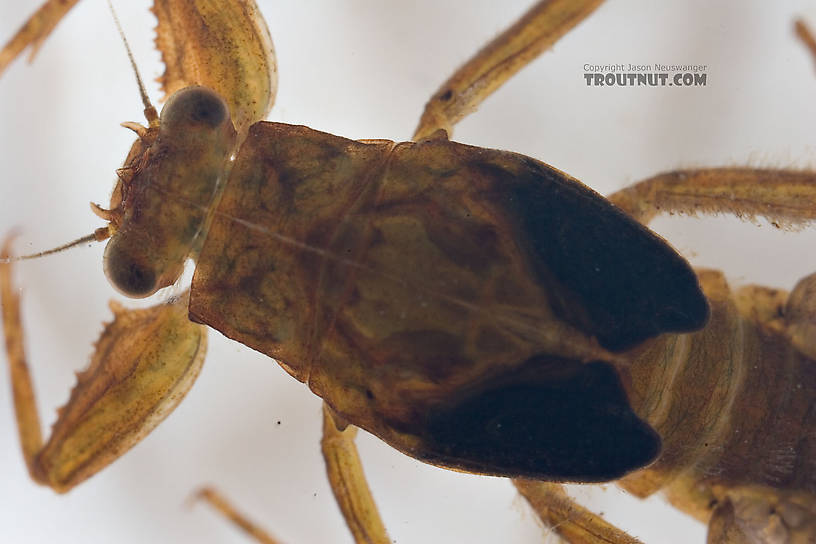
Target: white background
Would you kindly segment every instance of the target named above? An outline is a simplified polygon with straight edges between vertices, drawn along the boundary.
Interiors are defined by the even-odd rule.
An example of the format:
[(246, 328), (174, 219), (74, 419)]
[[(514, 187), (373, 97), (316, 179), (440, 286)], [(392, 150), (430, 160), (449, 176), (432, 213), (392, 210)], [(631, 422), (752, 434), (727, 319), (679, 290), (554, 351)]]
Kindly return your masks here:
[[(552, 164), (605, 194), (666, 169), (722, 165), (806, 167), (814, 161), (816, 86), (815, 65), (791, 34), (794, 15), (816, 16), (816, 4), (805, 2), (652, 2), (611, 1), (497, 93), (454, 131), (459, 142), (518, 151)], [(326, 482), (319, 452), (320, 403), (305, 387), (288, 377), (273, 361), (211, 332), (209, 359), (198, 382), (180, 408), (146, 440), (112, 466), (64, 497), (29, 482), (19, 452), (5, 371), (0, 382), (0, 542), (248, 542), (242, 535), (202, 506), (184, 508), (185, 497), (201, 483), (212, 482), (287, 543), (351, 542)], [(128, 63), (105, 4), (99, 0), (82, 1), (46, 43), (33, 67), (18, 60), (0, 81), (0, 233), (20, 226), (19, 252), (49, 248), (88, 233), (102, 224), (88, 209), (89, 200), (106, 204), (115, 174), (133, 138), (118, 122), (141, 121), (141, 107)], [(279, 57), (280, 91), (271, 118), (356, 138), (409, 139), (425, 101), (457, 65), (527, 8), (525, 1), (414, 2), (261, 2)], [(359, 443), (371, 484), (392, 538), (397, 542), (542, 542), (549, 538), (505, 480), (458, 474), (419, 464), (362, 433)], [(101, 271), (102, 244), (17, 266), (23, 292), (29, 351), (44, 423), (48, 425), (74, 382), (73, 371), (84, 366), (103, 320), (110, 319), (106, 300), (117, 297)], [(696, 264), (725, 269), (733, 283), (759, 282), (787, 288), (815, 266), (812, 233), (782, 233), (734, 220), (659, 220), (654, 227)], [(704, 529), (655, 501), (645, 505), (610, 488), (595, 493), (599, 509), (648, 543), (704, 542)], [(586, 88), (583, 77), (583, 63), (707, 63), (708, 85), (704, 88)], [(118, 3), (117, 7), (144, 77), (150, 81), (163, 70), (152, 47), (153, 21), (143, 0)], [(0, 3), (0, 40), (9, 37), (38, 4), (34, 1)]]

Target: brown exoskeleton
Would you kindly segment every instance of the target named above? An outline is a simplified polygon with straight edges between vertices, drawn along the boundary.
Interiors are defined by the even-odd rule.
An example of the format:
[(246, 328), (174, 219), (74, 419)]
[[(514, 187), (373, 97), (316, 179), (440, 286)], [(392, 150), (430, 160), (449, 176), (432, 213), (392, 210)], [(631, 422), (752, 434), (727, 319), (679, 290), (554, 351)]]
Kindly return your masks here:
[[(547, 160), (547, 161), (558, 165), (568, 171), (575, 173), (578, 173), (574, 169), (566, 168), (563, 164), (548, 156), (542, 156), (542, 158)], [(687, 155), (674, 150), (671, 157), (681, 157), (688, 156), (695, 157), (696, 160), (699, 160), (700, 154), (689, 154)], [(653, 168), (643, 172), (632, 175), (630, 171), (631, 178), (644, 177), (644, 176), (640, 174), (644, 174), (651, 173), (657, 170), (657, 168)], [(500, 144), (496, 143), (491, 145), (510, 148), (517, 149), (510, 145)], [(582, 179), (589, 181), (591, 177), (581, 174), (579, 177)], [(37, 365), (36, 360), (49, 360), (47, 359), (40, 359), (35, 356), (32, 356), (32, 360), (35, 361), (35, 365)], [(368, 133), (364, 133), (359, 135), (358, 137), (370, 136), (370, 132)], [(277, 32), (273, 27), (273, 34), (276, 38), (278, 40), (277, 36)], [(42, 203), (42, 199), (39, 199), (40, 203), (41, 203), (40, 208), (41, 212), (44, 206)], [(296, 534), (296, 533), (280, 531), (283, 534)], [(621, 145), (616, 145), (613, 147), (619, 148), (626, 147)], [(762, 21), (763, 25), (769, 25), (768, 21)], [(460, 139), (459, 134), (462, 134), (457, 131), (457, 139)], [(583, 159), (586, 159), (586, 152), (582, 150), (584, 153)], [(622, 153), (622, 149), (618, 149), (618, 153)], [(606, 176), (611, 175), (605, 172), (603, 175)], [(583, 59), (579, 62), (584, 62), (588, 59)], [(618, 131), (624, 130), (622, 128), (618, 127)], [(593, 117), (593, 123), (592, 125), (594, 129), (594, 123), (595, 121)], [(576, 66), (575, 71), (578, 71), (578, 68)], [(459, 534), (454, 531), (452, 534)], [(761, 147), (761, 149), (766, 149), (768, 148)], [(580, 74), (574, 74), (576, 77)], [(485, 108), (486, 110), (488, 106), (486, 104)], [(675, 165), (673, 162), (669, 165)], [(280, 44), (278, 44), (279, 49), (280, 51)], [(608, 7), (604, 9), (612, 9)], [(545, 127), (537, 127), (540, 129)], [(572, 147), (576, 147), (573, 143)], [(600, 175), (595, 176), (600, 178)], [(602, 163), (605, 161), (598, 161)], [(594, 182), (589, 182), (592, 183), (594, 186)], [(603, 11), (599, 12), (603, 14)], [(598, 54), (596, 52), (592, 54)], [(674, 158), (673, 160), (679, 160)], [(377, 492), (377, 493), (379, 497), (379, 492)], [(564, 46), (559, 46), (560, 48)], [(282, 57), (284, 55), (281, 53)], [(602, 92), (601, 90), (597, 92)], [(87, 485), (92, 485), (91, 483)], [(661, 97), (664, 95), (660, 95)], [(213, 365), (209, 365), (212, 367)], [(35, 373), (37, 372), (35, 369)], [(592, 21), (592, 19), (589, 20)]]

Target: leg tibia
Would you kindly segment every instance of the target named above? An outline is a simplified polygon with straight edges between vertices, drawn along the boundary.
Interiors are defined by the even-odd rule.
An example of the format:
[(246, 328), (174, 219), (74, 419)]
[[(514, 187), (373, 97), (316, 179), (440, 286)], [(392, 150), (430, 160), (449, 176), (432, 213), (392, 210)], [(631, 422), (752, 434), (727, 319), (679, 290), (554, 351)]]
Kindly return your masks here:
[(539, 516), (544, 524), (549, 527), (563, 539), (570, 544), (640, 544), (640, 541), (632, 537), (603, 520), (600, 516), (591, 512), (579, 505), (570, 498), (559, 484), (520, 479), (514, 479), (513, 483)]
[(476, 109), (480, 103), (511, 77), (534, 59), (590, 14), (601, 4), (602, 0), (545, 0), (538, 3), (509, 28), (484, 47), (472, 58), (455, 72), (428, 101), (414, 136), (415, 140), (428, 138), (438, 130), (443, 129), (450, 135), (455, 124)]
[(779, 227), (800, 227), (816, 219), (816, 173), (803, 171), (754, 169), (748, 168), (712, 168), (669, 172), (642, 181), (608, 196), (610, 201), (642, 223), (647, 224), (657, 215), (662, 213), (711, 214), (725, 213), (748, 219), (763, 217)]
[(391, 542), (387, 534), (368, 486), (354, 441), (357, 427), (349, 426), (340, 431), (335, 417), (329, 407), (324, 404), (323, 415), (323, 436), (321, 444), (330, 484), (341, 511), (356, 542), (363, 544), (387, 544)]
[(208, 487), (200, 489), (194, 497), (204, 501), (234, 524), (241, 528), (245, 533), (256, 541), (261, 544), (280, 544), (280, 541), (276, 539), (242, 514), (237, 510), (233, 506), (230, 502), (213, 488)]
[[(188, 295), (147, 309), (127, 310), (115, 304), (111, 305), (115, 315), (114, 321), (106, 326), (98, 341), (88, 368), (77, 374), (77, 382), (66, 405), (60, 409), (50, 438), (43, 444), (33, 389), (24, 352), (19, 298), (14, 292), (11, 280), (11, 263), (0, 263), (0, 304), (3, 310), (3, 323), (19, 434), (26, 463), (33, 479), (62, 493), (88, 478), (115, 460), (143, 438), (175, 408), (192, 385), (200, 370), (206, 349), (206, 328), (187, 319)], [(2, 256), (8, 261), (8, 250)]]

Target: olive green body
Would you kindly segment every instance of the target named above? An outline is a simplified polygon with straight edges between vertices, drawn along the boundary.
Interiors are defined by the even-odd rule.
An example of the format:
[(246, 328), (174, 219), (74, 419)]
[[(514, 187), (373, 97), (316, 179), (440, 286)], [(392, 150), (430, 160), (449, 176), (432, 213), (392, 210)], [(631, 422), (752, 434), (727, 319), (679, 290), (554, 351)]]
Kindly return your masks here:
[(691, 268), (667, 244), (574, 179), (542, 163), (520, 155), (437, 140), (415, 143), (357, 142), (296, 126), (257, 122), (240, 149), (199, 257), (192, 285), (190, 317), (278, 360), (349, 422), (371, 431), (402, 451), (429, 462), (484, 473), (586, 481), (610, 479), (648, 463), (659, 451), (659, 438), (631, 412), (613, 363), (618, 352), (664, 331), (694, 330), (704, 324), (708, 309)]

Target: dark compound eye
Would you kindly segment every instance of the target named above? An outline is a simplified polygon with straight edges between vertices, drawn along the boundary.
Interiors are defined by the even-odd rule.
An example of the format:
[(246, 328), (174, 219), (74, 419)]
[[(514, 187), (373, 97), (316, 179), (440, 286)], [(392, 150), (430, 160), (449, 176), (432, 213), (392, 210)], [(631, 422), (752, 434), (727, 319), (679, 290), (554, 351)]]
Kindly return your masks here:
[(111, 240), (106, 248), (104, 262), (105, 273), (109, 280), (122, 294), (134, 298), (140, 298), (152, 295), (157, 289), (157, 277), (154, 269), (142, 265), (120, 248), (117, 240)]
[(155, 284), (155, 275), (152, 270), (143, 267), (135, 263), (128, 263), (127, 265), (116, 267), (114, 281), (122, 290), (127, 292), (133, 296), (143, 296), (148, 294), (152, 294)]
[(205, 87), (193, 86), (181, 90), (172, 95), (163, 109), (161, 116), (161, 122), (166, 127), (172, 127), (173, 125), (195, 123), (214, 128), (222, 124), (228, 117), (228, 109), (223, 100), (213, 91)]
[(185, 97), (185, 100), (189, 100), (189, 117), (193, 120), (214, 127), (219, 125), (226, 118), (226, 109), (222, 100), (216, 95), (210, 91), (200, 88), (190, 93), (190, 95)]

